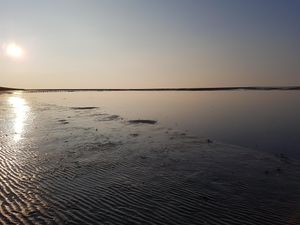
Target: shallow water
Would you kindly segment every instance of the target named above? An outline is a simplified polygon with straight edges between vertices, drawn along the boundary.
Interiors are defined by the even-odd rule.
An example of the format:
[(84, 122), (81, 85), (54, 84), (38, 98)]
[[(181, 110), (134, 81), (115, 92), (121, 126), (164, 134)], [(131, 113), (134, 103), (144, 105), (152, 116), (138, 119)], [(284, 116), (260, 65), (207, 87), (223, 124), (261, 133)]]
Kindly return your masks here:
[[(244, 116), (229, 113), (234, 109), (240, 112), (249, 112), (250, 106), (261, 105), (257, 102), (251, 103), (257, 93), (249, 97), (247, 93), (210, 93), (184, 93), (143, 93), (80, 92), (76, 93), (17, 93), (0, 95), (0, 222), (8, 224), (238, 224), (300, 224), (300, 162), (285, 153), (277, 155), (221, 143), (214, 140), (214, 136), (205, 134), (213, 124), (226, 131), (222, 125), (230, 124), (235, 128)], [(296, 94), (287, 92), (282, 101), (278, 96), (276, 100), (290, 106), (289, 111), (295, 108)], [(270, 110), (272, 104), (276, 116), (267, 116), (267, 112), (262, 112), (261, 121), (282, 116), (283, 110), (269, 102), (264, 108)], [(219, 105), (213, 100), (224, 99)], [(271, 99), (277, 95), (266, 95)], [(256, 108), (249, 115), (254, 115)]]
[(300, 91), (224, 91), (222, 92), (76, 92), (68, 93), (64, 92), (31, 94), (30, 97), (42, 102), (67, 106), (97, 106), (112, 114), (117, 114), (129, 119), (153, 119), (167, 127), (184, 131), (197, 136), (216, 140), (231, 144), (238, 145), (276, 154), (283, 153), (293, 157), (300, 158)]

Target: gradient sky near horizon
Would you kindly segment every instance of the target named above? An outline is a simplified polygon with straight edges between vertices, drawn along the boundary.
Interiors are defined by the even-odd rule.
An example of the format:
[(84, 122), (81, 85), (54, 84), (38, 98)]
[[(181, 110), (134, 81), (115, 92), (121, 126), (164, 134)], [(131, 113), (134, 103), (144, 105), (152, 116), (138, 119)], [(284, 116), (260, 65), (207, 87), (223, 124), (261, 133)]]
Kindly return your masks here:
[[(300, 0), (150, 0), (4, 0), (0, 0), (0, 86), (32, 88), (141, 88), (164, 87), (193, 87), (245, 85), (300, 85)], [(17, 59), (9, 58), (2, 47), (9, 43), (15, 43), (24, 49), (24, 57)]]

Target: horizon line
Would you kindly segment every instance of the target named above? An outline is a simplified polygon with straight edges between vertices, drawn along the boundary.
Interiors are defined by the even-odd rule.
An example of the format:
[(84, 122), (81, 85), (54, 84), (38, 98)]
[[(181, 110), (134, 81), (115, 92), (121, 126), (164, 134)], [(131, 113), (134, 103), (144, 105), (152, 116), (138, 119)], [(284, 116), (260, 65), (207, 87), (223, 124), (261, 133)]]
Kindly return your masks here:
[(15, 90), (20, 90), (34, 92), (49, 92), (54, 91), (52, 92), (59, 91), (112, 91), (216, 91), (237, 90), (300, 90), (300, 86), (226, 86), (222, 87), (207, 87), (189, 88), (191, 87), (169, 88), (160, 87), (158, 88), (45, 88), (23, 89), (17, 89)]
[(224, 91), (229, 90), (227, 91), (234, 90), (300, 90), (300, 86), (226, 86), (222, 87), (205, 87), (191, 88), (187, 87), (173, 88), (166, 88), (162, 87), (158, 88), (24, 88), (16, 88), (0, 87), (0, 90), (22, 91), (33, 92), (55, 92), (64, 91), (68, 92), (79, 91)]

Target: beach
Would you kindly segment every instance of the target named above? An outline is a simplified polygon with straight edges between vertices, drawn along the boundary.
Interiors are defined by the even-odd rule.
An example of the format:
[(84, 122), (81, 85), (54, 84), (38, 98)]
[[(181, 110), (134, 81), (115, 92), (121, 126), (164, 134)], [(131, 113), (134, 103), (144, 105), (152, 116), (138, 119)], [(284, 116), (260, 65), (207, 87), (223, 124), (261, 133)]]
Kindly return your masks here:
[(137, 118), (127, 118), (117, 111), (113, 114), (98, 106), (81, 104), (69, 106), (36, 100), (33, 94), (16, 93), (5, 93), (0, 95), (0, 188), (0, 222), (10, 224), (227, 224), (273, 224), (300, 224), (300, 167), (299, 160), (292, 158), (285, 154), (273, 154), (231, 144), (222, 143), (209, 137), (199, 137), (180, 129), (169, 128), (156, 119), (141, 116)]
[(182, 1), (166, 0), (150, 0), (20, 1), (0, 0), (0, 225), (300, 225), (300, 25), (300, 1), (291, 0), (263, 1), (186, 0)]

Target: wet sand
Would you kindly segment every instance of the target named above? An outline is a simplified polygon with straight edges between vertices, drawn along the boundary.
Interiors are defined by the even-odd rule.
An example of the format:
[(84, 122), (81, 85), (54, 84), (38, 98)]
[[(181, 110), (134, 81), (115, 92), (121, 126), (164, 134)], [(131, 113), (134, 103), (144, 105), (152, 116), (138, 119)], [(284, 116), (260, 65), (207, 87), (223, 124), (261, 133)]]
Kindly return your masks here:
[(151, 118), (137, 118), (134, 123), (122, 116), (120, 111), (112, 116), (100, 108), (83, 106), (69, 107), (37, 102), (27, 96), (2, 94), (0, 98), (0, 203), (0, 222), (10, 224), (238, 224), (300, 224), (300, 163), (283, 154), (274, 155), (226, 144), (207, 138), (198, 138), (180, 130), (169, 129)]

